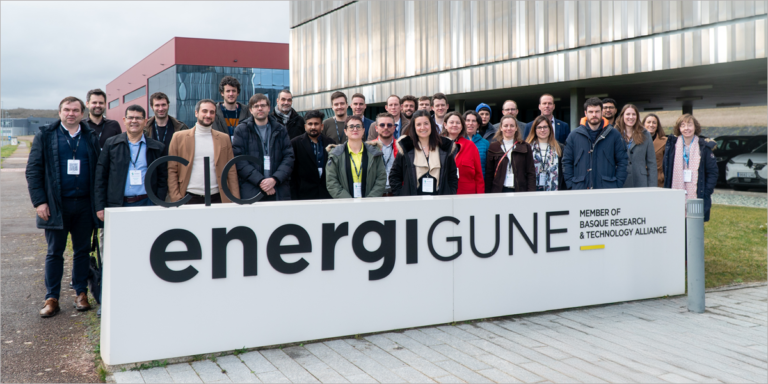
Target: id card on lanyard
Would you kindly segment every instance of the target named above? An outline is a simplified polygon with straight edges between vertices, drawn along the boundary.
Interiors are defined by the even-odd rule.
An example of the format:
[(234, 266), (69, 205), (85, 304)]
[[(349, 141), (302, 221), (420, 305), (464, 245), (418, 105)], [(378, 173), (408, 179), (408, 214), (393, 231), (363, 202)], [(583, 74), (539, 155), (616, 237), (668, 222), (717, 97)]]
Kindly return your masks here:
[(73, 149), (68, 137), (69, 133), (67, 130), (62, 127), (63, 132), (64, 130), (65, 139), (68, 145), (72, 151), (72, 159), (68, 159), (67, 166), (67, 175), (80, 175), (80, 169), (81, 161), (75, 157), (79, 148), (82, 136), (82, 133), (78, 135), (77, 145)]
[[(143, 184), (142, 172), (141, 170), (133, 169), (135, 170), (130, 170), (129, 174), (130, 184), (135, 186)], [(136, 155), (135, 159), (131, 163), (135, 169), (139, 158), (141, 153), (143, 142), (139, 141), (139, 148)]]
[(504, 185), (505, 187), (514, 188), (514, 174), (512, 170), (512, 163), (511, 156), (510, 152), (514, 150), (515, 146), (514, 143), (512, 148), (506, 151), (506, 147), (502, 142), (502, 145), (505, 151), (504, 157), (507, 157), (509, 154), (509, 162), (507, 167), (507, 171), (505, 176)]
[(435, 179), (429, 174), (430, 168), (428, 152), (424, 152), (422, 147), (422, 153), (424, 154), (427, 164), (427, 173), (424, 175), (427, 177), (422, 177), (421, 182), (421, 189), (422, 193), (432, 194), (435, 190), (435, 184), (434, 186)]
[[(362, 169), (362, 164), (361, 162), (359, 170), (356, 163), (350, 153), (349, 157), (352, 167), (352, 171), (354, 172), (358, 179), (361, 179)], [(353, 198), (362, 198), (362, 182), (353, 182)]]

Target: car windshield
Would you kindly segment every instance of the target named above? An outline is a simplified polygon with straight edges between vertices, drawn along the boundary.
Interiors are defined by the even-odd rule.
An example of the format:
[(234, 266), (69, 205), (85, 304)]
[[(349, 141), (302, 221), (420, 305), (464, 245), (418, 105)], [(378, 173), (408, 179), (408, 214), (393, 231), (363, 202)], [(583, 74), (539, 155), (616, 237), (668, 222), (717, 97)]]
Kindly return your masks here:
[(752, 153), (765, 153), (767, 152), (766, 147), (768, 145), (767, 143), (763, 143), (763, 144), (753, 150)]

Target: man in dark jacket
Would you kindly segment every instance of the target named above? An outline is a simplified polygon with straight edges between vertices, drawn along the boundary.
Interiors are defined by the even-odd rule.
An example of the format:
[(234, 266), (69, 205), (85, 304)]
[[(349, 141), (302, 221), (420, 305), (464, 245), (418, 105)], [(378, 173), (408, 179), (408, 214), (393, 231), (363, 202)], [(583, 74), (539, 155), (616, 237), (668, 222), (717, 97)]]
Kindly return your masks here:
[[(145, 179), (148, 167), (153, 161), (162, 156), (165, 147), (161, 142), (147, 137), (143, 134), (146, 121), (146, 112), (141, 106), (131, 105), (126, 109), (124, 121), (126, 132), (108, 139), (102, 151), (96, 168), (95, 185), (95, 208), (97, 217), (102, 223), (105, 219), (104, 208), (111, 207), (148, 206), (153, 204), (147, 196), (146, 188), (151, 188), (157, 197), (164, 200), (167, 192), (167, 167), (158, 167), (150, 180)], [(101, 306), (97, 314), (101, 316)], [(98, 301), (101, 304), (101, 296)], [(102, 263), (107, 260), (102, 259)]]
[(584, 105), (587, 125), (581, 125), (568, 137), (563, 156), (563, 168), (564, 178), (568, 188), (573, 190), (586, 189), (622, 188), (627, 176), (628, 157), (625, 145), (620, 133), (611, 126), (605, 126), (602, 117), (602, 102), (597, 98), (589, 98)]
[(305, 115), (305, 133), (291, 140), (291, 145), (293, 149), (295, 160), (290, 182), (292, 200), (330, 199), (326, 184), (326, 164), (328, 157), (326, 146), (336, 144), (334, 140), (322, 134), (322, 127), (323, 113), (317, 110), (312, 110)]
[(270, 101), (265, 95), (259, 93), (251, 97), (248, 106), (252, 115), (236, 127), (232, 143), (234, 156), (249, 155), (256, 157), (258, 161), (252, 163), (247, 161), (241, 161), (236, 164), (240, 190), (240, 199), (246, 199), (252, 198), (261, 193), (265, 195), (260, 201), (291, 200), (289, 180), (294, 164), (294, 152), (286, 129), (279, 121), (270, 116)]
[[(543, 94), (540, 98), (539, 108), (542, 116), (544, 116), (550, 120), (556, 139), (561, 146), (564, 145), (571, 132), (569, 124), (561, 120), (554, 118), (553, 114), (555, 109), (554, 98), (551, 94)], [(523, 134), (524, 139), (528, 137), (533, 122), (531, 120), (525, 127)]]
[(118, 122), (104, 117), (104, 112), (106, 108), (106, 93), (99, 88), (90, 90), (87, 94), (86, 101), (89, 112), (89, 116), (85, 120), (98, 137), (100, 148), (102, 148), (108, 138), (121, 134), (122, 130)]
[(158, 198), (164, 200), (167, 193), (167, 169), (160, 167), (153, 173), (151, 180), (145, 180), (148, 166), (155, 160), (161, 157), (164, 150), (164, 144), (143, 134), (146, 118), (144, 109), (137, 105), (131, 105), (126, 110), (124, 121), (126, 132), (108, 140), (100, 155), (96, 170), (96, 182), (95, 191), (96, 195), (95, 208), (98, 219), (104, 222), (104, 208), (111, 207), (148, 206), (153, 204), (147, 196), (147, 188), (151, 188)]
[(249, 117), (251, 117), (251, 112), (241, 103), (237, 101), (241, 90), (240, 83), (237, 79), (231, 76), (225, 76), (221, 81), (219, 87), (219, 91), (224, 101), (217, 103), (217, 107), (213, 125), (213, 130), (225, 133), (232, 137), (236, 126)]
[(292, 108), (292, 93), (287, 89), (283, 89), (278, 95), (278, 99), (276, 107), (272, 111), (271, 116), (276, 120), (285, 126), (290, 139), (300, 136), (304, 133), (305, 125), (304, 119)]
[(45, 265), (46, 301), (40, 312), (41, 317), (52, 317), (60, 311), (59, 300), (64, 261), (63, 257), (68, 237), (71, 233), (73, 252), (73, 287), (76, 292), (75, 308), (79, 311), (90, 310), (87, 294), (87, 278), (89, 270), (89, 253), (91, 246), (91, 236), (96, 226), (96, 214), (92, 203), (95, 199), (95, 179), (96, 167), (100, 152), (97, 135), (82, 119), (85, 106), (81, 99), (71, 96), (63, 99), (59, 106), (59, 120), (50, 125), (41, 127), (35, 136), (27, 163), (26, 175), (30, 197), (37, 212), (37, 227), (44, 229), (48, 248)]
[(190, 129), (187, 125), (169, 115), (169, 100), (167, 95), (161, 92), (155, 92), (150, 97), (150, 106), (153, 110), (154, 116), (148, 119), (145, 125), (144, 132), (145, 136), (159, 141), (164, 144), (163, 156), (167, 155), (170, 143), (175, 132)]

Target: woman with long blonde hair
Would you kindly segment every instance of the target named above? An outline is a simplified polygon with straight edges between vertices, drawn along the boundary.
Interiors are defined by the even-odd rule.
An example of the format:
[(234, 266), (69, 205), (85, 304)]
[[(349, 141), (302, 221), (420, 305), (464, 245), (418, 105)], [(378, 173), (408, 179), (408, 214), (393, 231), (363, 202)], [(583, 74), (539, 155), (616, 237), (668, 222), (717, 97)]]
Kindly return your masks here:
[(627, 178), (623, 186), (625, 188), (654, 187), (658, 187), (657, 165), (655, 152), (652, 139), (649, 133), (640, 122), (639, 115), (637, 107), (631, 104), (627, 104), (622, 109), (616, 121), (616, 128), (624, 140), (628, 155)]
[(533, 153), (534, 166), (536, 173), (536, 187), (537, 191), (553, 191), (565, 189), (565, 185), (562, 170), (562, 149), (556, 139), (551, 124), (550, 120), (542, 116), (538, 116), (533, 122), (528, 136), (525, 141), (531, 145)]

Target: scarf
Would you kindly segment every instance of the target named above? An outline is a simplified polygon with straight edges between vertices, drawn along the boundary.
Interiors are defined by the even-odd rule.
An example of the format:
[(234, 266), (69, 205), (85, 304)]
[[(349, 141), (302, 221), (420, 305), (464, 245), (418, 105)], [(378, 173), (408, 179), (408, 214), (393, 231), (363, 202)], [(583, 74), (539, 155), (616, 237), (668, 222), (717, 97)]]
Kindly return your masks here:
[(279, 110), (277, 106), (276, 106), (274, 110), (276, 115), (282, 118), (283, 125), (286, 125), (290, 117), (290, 111), (288, 114), (284, 114)]
[(428, 173), (435, 178), (435, 188), (439, 187), (439, 179), (441, 167), (439, 152), (437, 148), (428, 152), (428, 161), (418, 142), (414, 150), (414, 163), (416, 174), (417, 187), (420, 187), (420, 180), (422, 176)]
[[(698, 142), (699, 138), (695, 135), (689, 146), (689, 164), (687, 168), (692, 171), (691, 182), (685, 184), (684, 179), (685, 162), (683, 157), (684, 145), (684, 139), (681, 135), (678, 139), (675, 145), (675, 153), (673, 169), (672, 189), (686, 190), (686, 200), (691, 199), (697, 199), (698, 168), (700, 164), (701, 156)], [(687, 211), (687, 203), (686, 208)]]
[[(550, 145), (546, 151), (541, 151), (538, 140), (535, 140), (532, 147), (533, 151), (534, 166), (536, 173), (537, 191), (554, 191), (558, 190), (558, 164), (559, 160), (557, 154)], [(538, 185), (541, 173), (545, 175), (545, 185)]]

